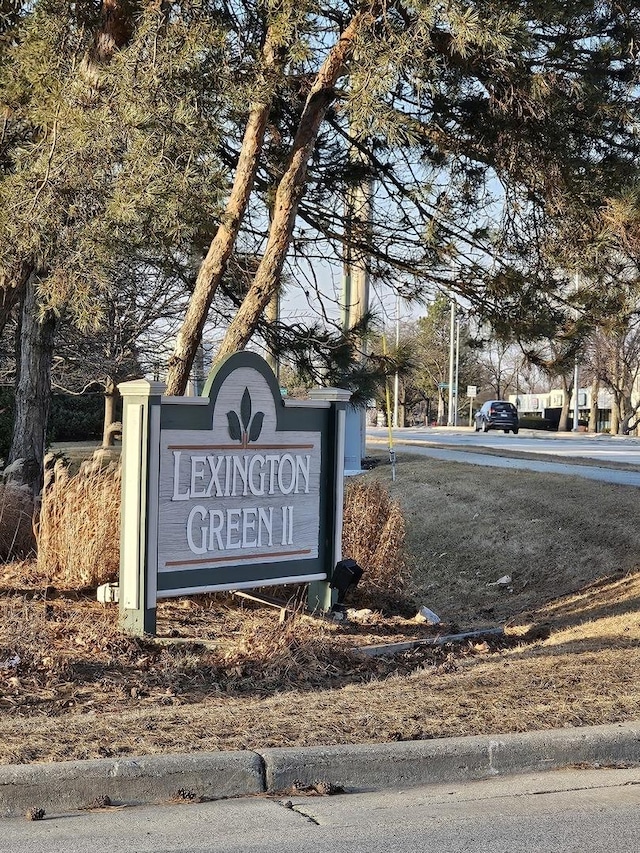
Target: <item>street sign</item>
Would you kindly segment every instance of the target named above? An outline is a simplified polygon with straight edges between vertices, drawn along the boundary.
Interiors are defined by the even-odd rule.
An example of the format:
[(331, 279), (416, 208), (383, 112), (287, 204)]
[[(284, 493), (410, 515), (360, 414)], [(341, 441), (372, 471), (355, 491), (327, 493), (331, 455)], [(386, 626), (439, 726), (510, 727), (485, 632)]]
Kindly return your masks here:
[(468, 384), (466, 393), (467, 397), (472, 398), (476, 397), (477, 395), (477, 386), (473, 385), (469, 385)]
[(444, 390), (448, 389), (449, 385), (447, 382), (442, 382), (438, 383), (438, 389), (440, 390)]

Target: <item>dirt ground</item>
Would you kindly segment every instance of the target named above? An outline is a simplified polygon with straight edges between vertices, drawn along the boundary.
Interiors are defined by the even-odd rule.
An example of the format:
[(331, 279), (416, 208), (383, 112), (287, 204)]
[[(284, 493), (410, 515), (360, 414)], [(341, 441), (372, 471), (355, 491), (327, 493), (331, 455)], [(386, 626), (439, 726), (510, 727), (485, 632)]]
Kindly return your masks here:
[[(375, 742), (588, 725), (634, 719), (640, 717), (640, 530), (636, 489), (571, 478), (434, 461), (400, 453), (395, 484), (385, 464), (363, 475), (383, 481), (402, 505), (407, 526), (407, 553), (412, 581), (392, 595), (355, 592), (350, 620), (343, 625), (308, 617), (299, 609), (281, 626), (278, 611), (227, 595), (176, 600), (160, 604), (158, 640), (122, 637), (117, 628), (117, 608), (76, 592), (47, 588), (27, 561), (0, 568), (0, 761), (17, 763), (122, 755), (277, 746)], [(374, 656), (361, 652), (364, 645), (431, 640), (392, 655)], [(438, 613), (442, 624), (433, 627), (415, 619), (421, 604)], [(504, 633), (442, 642), (450, 634), (504, 628)]]

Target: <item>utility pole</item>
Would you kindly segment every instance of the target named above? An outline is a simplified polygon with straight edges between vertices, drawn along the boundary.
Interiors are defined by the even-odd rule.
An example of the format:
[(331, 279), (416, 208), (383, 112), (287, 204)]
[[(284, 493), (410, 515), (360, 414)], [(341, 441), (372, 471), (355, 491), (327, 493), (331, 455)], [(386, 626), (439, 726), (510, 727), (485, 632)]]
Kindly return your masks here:
[(455, 364), (455, 337), (456, 315), (456, 301), (451, 297), (450, 310), (450, 327), (449, 350), (449, 371), (448, 394), (448, 411), (447, 426), (454, 426), (453, 415), (453, 391)]
[[(347, 333), (362, 320), (369, 310), (369, 288), (370, 282), (365, 250), (351, 248), (353, 241), (366, 247), (371, 228), (373, 197), (373, 181), (369, 178), (364, 178), (349, 194), (347, 202), (345, 234), (346, 240), (343, 268), (342, 321), (343, 332)], [(366, 452), (366, 407), (355, 410), (349, 406), (347, 410), (347, 423), (345, 459), (346, 470), (360, 471), (362, 459)], [(354, 150), (351, 155), (355, 161), (362, 156)], [(363, 361), (367, 353), (363, 344), (361, 358)]]
[(455, 324), (456, 328), (456, 338), (455, 361), (455, 377), (454, 386), (455, 390), (454, 395), (455, 402), (454, 411), (454, 425), (458, 426), (458, 417), (459, 401), (458, 397), (459, 375), (459, 361), (460, 339), (460, 318), (456, 318)]
[[(394, 397), (393, 420), (394, 429), (399, 427), (399, 374), (396, 365), (396, 369), (394, 377)], [(398, 293), (396, 300), (396, 324), (395, 333), (396, 359), (399, 346), (400, 334), (400, 297)]]

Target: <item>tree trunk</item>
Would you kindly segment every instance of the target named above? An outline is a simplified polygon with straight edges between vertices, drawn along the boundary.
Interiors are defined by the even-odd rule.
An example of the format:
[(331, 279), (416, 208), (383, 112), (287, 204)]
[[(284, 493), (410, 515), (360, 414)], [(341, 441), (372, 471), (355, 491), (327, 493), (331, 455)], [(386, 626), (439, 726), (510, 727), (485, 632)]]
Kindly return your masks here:
[(11, 448), (8, 459), (9, 464), (22, 459), (22, 467), (11, 478), (30, 486), (34, 496), (40, 491), (42, 484), (46, 429), (50, 405), (50, 377), (55, 331), (55, 315), (49, 311), (41, 319), (37, 299), (35, 276), (31, 276), (25, 288), (19, 332), (19, 358), (16, 391), (15, 416)]
[[(625, 435), (638, 435), (640, 424), (640, 404), (632, 409), (630, 407), (630, 412), (623, 431)], [(634, 405), (630, 401), (630, 406)]]
[(22, 297), (26, 283), (33, 272), (33, 268), (28, 262), (23, 262), (17, 275), (13, 277), (4, 277), (0, 285), (0, 333), (1, 335), (15, 307), (20, 301)]
[(623, 390), (617, 395), (619, 420), (618, 429), (618, 434), (624, 434), (624, 428), (625, 428), (628, 416), (628, 411), (626, 397)]
[(95, 36), (93, 45), (84, 58), (81, 68), (81, 74), (93, 89), (97, 89), (101, 67), (110, 63), (115, 52), (129, 42), (134, 32), (138, 4), (133, 0), (101, 0), (101, 25)]
[[(211, 304), (225, 272), (241, 226), (255, 181), (271, 105), (272, 98), (270, 93), (264, 101), (252, 104), (244, 135), (232, 188), (220, 223), (205, 258), (200, 267), (183, 322), (177, 336), (173, 353), (169, 360), (166, 395), (181, 395), (185, 392), (196, 353)], [(281, 59), (273, 44), (275, 34), (268, 30), (263, 52), (266, 68), (275, 68)]]
[(291, 240), (299, 202), (304, 192), (308, 162), (314, 147), (320, 125), (335, 96), (334, 87), (340, 76), (345, 73), (345, 66), (353, 54), (358, 31), (365, 23), (373, 21), (373, 11), (356, 13), (337, 42), (330, 51), (317, 76), (307, 98), (299, 123), (286, 170), (279, 183), (267, 245), (250, 289), (229, 327), (217, 355), (218, 360), (224, 358), (244, 348), (250, 339), (267, 304), (280, 285), (281, 274)]
[(616, 395), (615, 395), (612, 403), (611, 418), (610, 434), (617, 435), (619, 431), (620, 421), (620, 412), (619, 403)]
[(121, 430), (121, 424), (116, 422), (116, 408), (120, 395), (116, 384), (113, 378), (109, 377), (106, 384), (104, 398), (104, 410), (103, 431), (102, 448), (106, 449), (113, 447), (115, 434)]
[(637, 408), (633, 401), (631, 392), (626, 392), (621, 395), (622, 404), (620, 408), (620, 430), (621, 434), (628, 435), (636, 428), (636, 420)]
[(600, 383), (597, 376), (593, 378), (591, 386), (591, 403), (589, 416), (588, 431), (590, 433), (596, 433), (598, 430), (598, 400), (600, 387)]
[(567, 383), (566, 378), (563, 377), (563, 402), (558, 427), (558, 432), (563, 432), (568, 431), (568, 420), (572, 385)]

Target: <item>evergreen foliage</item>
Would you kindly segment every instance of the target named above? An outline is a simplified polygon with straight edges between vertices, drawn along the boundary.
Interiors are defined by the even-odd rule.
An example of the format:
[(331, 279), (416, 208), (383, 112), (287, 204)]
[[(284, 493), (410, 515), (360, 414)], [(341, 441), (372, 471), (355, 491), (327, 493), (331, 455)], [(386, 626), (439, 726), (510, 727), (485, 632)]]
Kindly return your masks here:
[[(564, 270), (595, 262), (593, 252), (635, 240), (638, 139), (635, 133), (639, 11), (634, 4), (495, 0), (359, 2), (344, 0), (180, 0), (157, 3), (135, 0), (73, 4), (60, 0), (4, 1), (0, 14), (0, 224), (0, 283), (6, 298), (29, 273), (38, 277), (41, 303), (88, 331), (105, 322), (126, 268), (142, 283), (147, 271), (188, 295), (213, 234), (229, 219), (225, 205), (244, 150), (249, 119), (262, 105), (268, 113), (263, 136), (256, 141), (256, 168), (246, 209), (239, 214), (233, 252), (215, 300), (222, 319), (229, 320), (251, 298), (259, 307), (285, 280), (281, 265), (287, 252), (293, 269), (308, 271), (319, 258), (340, 263), (348, 250), (365, 259), (372, 276), (409, 296), (430, 296), (440, 288), (458, 291), (502, 334), (534, 338), (573, 331)], [(258, 311), (244, 332), (261, 332), (276, 349), (303, 352), (309, 365), (330, 351), (336, 365), (344, 352), (304, 324), (263, 324)], [(359, 229), (344, 211), (356, 187), (375, 180), (373, 222)], [(270, 227), (285, 197), (294, 214), (293, 232), (281, 240), (279, 260), (264, 254)], [(285, 182), (307, 122), (318, 120), (305, 136), (309, 158), (295, 188)], [(348, 32), (353, 38), (331, 85), (318, 88), (324, 69)], [(586, 287), (580, 297), (592, 312), (608, 310)]]
[[(541, 230), (536, 241), (556, 267), (567, 260), (567, 234), (575, 259), (594, 238), (596, 207), (608, 196), (620, 219), (614, 196), (635, 173), (636, 143), (632, 134), (636, 69), (631, 46), (637, 38), (638, 11), (594, 3), (451, 3), (444, 6), (423, 0), (406, 0), (391, 4), (373, 3), (313, 151), (295, 242), (296, 252), (342, 258), (341, 208), (351, 186), (369, 172), (378, 182), (378, 212), (372, 235), (374, 275), (398, 279), (409, 294), (428, 273), (431, 281), (448, 281), (447, 263), (453, 260), (470, 271), (459, 287), (487, 311), (531, 285), (538, 293), (555, 289), (553, 277), (530, 278), (535, 257), (521, 258), (520, 248), (535, 226)], [(359, 7), (349, 2), (234, 2), (122, 3), (130, 29), (126, 42), (99, 68), (91, 58), (102, 22), (99, 4), (69, 4), (61, 0), (20, 4), (14, 0), (3, 14), (1, 93), (6, 122), (2, 148), (5, 177), (1, 186), (2, 229), (9, 236), (0, 253), (0, 270), (13, 276), (27, 255), (41, 272), (42, 301), (57, 309), (65, 305), (83, 327), (96, 322), (94, 296), (107, 285), (117, 264), (134, 250), (155, 259), (202, 249), (213, 232), (239, 151), (248, 104), (274, 99), (250, 212), (239, 243), (259, 248), (265, 236), (265, 215), (290, 152), (304, 99), (323, 58)], [(491, 276), (482, 254), (498, 244), (501, 257), (515, 251), (519, 267)], [(267, 68), (262, 50), (268, 32), (281, 62)], [(545, 308), (534, 298), (520, 313), (538, 315)], [(504, 220), (498, 232), (486, 230), (499, 207)], [(355, 145), (367, 154), (356, 163), (346, 152)]]
[(221, 79), (213, 70), (223, 64), (219, 31), (204, 14), (169, 19), (154, 5), (143, 4), (136, 10), (134, 31), (125, 50), (115, 51), (110, 63), (97, 68), (89, 63), (95, 32), (99, 29), (98, 6), (50, 0), (33, 4), (20, 21), (0, 73), (0, 95), (13, 137), (3, 147), (6, 172), (0, 184), (0, 227), (7, 238), (0, 246), (0, 271), (7, 280), (27, 258), (38, 274), (42, 307), (68, 311), (80, 328), (96, 328), (100, 322), (101, 294), (116, 280), (123, 261), (158, 267), (177, 263), (187, 269), (201, 235), (210, 231), (222, 185), (222, 167), (215, 151), (219, 128), (216, 96)]

